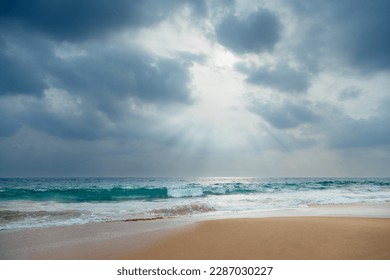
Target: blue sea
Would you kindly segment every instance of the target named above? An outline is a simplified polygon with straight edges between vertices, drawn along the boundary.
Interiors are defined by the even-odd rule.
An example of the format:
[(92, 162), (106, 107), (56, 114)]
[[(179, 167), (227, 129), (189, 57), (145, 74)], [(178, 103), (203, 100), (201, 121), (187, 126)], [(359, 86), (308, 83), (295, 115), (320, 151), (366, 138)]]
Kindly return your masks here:
[(379, 203), (390, 202), (390, 178), (221, 178), (216, 178), (0, 178), (0, 230), (56, 226), (110, 221), (163, 218), (168, 217), (195, 217), (259, 213), (303, 208), (314, 205), (361, 203)]

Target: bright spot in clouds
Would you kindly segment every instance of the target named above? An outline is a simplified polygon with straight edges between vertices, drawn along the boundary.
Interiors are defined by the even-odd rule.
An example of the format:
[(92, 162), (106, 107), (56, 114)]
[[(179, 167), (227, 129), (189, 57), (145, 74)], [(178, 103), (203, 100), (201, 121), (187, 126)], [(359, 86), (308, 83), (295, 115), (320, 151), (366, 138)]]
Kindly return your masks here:
[(159, 1), (87, 1), (33, 0), (22, 4), (17, 1), (2, 1), (0, 11), (0, 176), (388, 176), (390, 168), (390, 74), (390, 37), (389, 1), (381, 0), (357, 2), (352, 0), (332, 1), (247, 1), (243, 0)]

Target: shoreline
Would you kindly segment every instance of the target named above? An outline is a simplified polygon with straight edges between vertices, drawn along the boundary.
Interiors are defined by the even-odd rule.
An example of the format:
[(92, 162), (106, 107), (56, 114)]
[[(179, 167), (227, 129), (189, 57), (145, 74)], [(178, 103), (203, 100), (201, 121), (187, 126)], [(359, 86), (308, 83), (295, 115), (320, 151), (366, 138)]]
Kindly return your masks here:
[[(365, 204), (314, 206), (300, 209), (256, 213), (244, 213), (235, 215), (196, 217), (186, 217), (136, 221), (120, 221), (90, 224), (16, 230), (0, 232), (0, 259), (167, 259), (171, 258), (188, 259), (249, 259), (253, 258), (280, 259), (313, 259), (296, 251), (286, 254), (278, 249), (288, 248), (288, 244), (302, 244), (301, 249), (307, 240), (312, 240), (311, 247), (316, 248), (321, 247), (325, 240), (334, 241), (328, 244), (336, 254), (326, 253), (325, 259), (361, 258), (366, 259), (390, 259), (385, 253), (390, 251), (390, 232), (390, 202), (381, 204)], [(223, 250), (213, 250), (222, 254), (216, 255), (205, 249), (186, 248), (191, 243), (208, 248), (215, 243), (236, 253), (234, 257)], [(262, 251), (266, 251), (264, 246), (270, 246), (267, 255), (252, 255), (249, 250), (255, 244), (262, 244)], [(176, 248), (176, 252), (189, 252), (186, 256), (163, 250), (160, 248)], [(236, 238), (232, 241), (230, 236), (222, 233), (230, 232), (232, 236), (235, 228), (247, 228), (234, 234)], [(355, 256), (338, 253), (337, 248), (346, 248), (346, 252), (355, 252)], [(249, 236), (252, 232), (257, 232), (258, 239)], [(341, 225), (346, 227), (344, 233), (339, 230)], [(213, 233), (204, 229), (208, 227), (214, 228)], [(270, 242), (276, 235), (278, 241)], [(269, 252), (279, 252), (279, 255), (273, 255)], [(313, 254), (314, 259), (321, 256)], [(249, 247), (242, 243), (244, 239)], [(197, 236), (204, 236), (200, 241)], [(356, 249), (363, 250), (356, 254)], [(210, 238), (215, 241), (209, 244)], [(370, 246), (362, 247), (362, 243)], [(365, 250), (372, 253), (364, 254)], [(388, 251), (383, 252), (382, 247)], [(375, 244), (371, 244), (374, 239)]]

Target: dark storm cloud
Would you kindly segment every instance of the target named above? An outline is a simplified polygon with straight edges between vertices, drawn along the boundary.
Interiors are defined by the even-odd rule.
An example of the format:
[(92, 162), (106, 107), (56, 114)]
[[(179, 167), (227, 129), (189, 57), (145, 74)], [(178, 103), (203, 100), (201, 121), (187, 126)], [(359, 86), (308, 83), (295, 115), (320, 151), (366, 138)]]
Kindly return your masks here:
[(309, 85), (309, 75), (306, 73), (292, 68), (287, 65), (278, 65), (274, 68), (261, 67), (259, 68), (250, 68), (237, 64), (236, 69), (247, 75), (246, 81), (252, 84), (272, 88), (283, 92), (298, 93), (304, 93), (307, 89)]
[[(325, 1), (315, 0), (313, 1), (286, 1), (287, 5), (292, 5), (298, 17), (307, 20), (313, 25), (311, 30), (306, 31), (308, 36), (298, 51), (304, 56), (310, 57), (310, 53), (316, 55), (311, 59), (318, 59), (319, 56), (324, 55), (333, 56), (338, 55), (341, 60), (358, 69), (363, 72), (390, 69), (390, 19), (389, 15), (390, 7), (390, 1), (382, 0), (367, 1), (339, 0)], [(304, 20), (300, 24), (305, 24)], [(320, 49), (321, 53), (316, 53)]]
[(97, 99), (107, 97), (110, 99), (129, 97), (131, 96), (147, 102), (152, 102), (167, 103), (172, 102), (185, 103), (189, 101), (189, 92), (187, 86), (189, 79), (189, 74), (186, 66), (174, 60), (155, 57), (151, 56), (144, 52), (136, 49), (110, 48), (100, 48), (90, 50), (85, 56), (62, 59), (56, 59), (50, 73), (55, 76), (53, 79), (54, 86), (68, 90), (70, 92), (75, 92), (89, 95)]
[(19, 57), (13, 57), (13, 55), (8, 55), (1, 51), (0, 52), (0, 73), (1, 71), (0, 95), (9, 94), (21, 93), (23, 94), (40, 95), (47, 86), (43, 79), (44, 78), (42, 74), (34, 61), (30, 61), (18, 58)]
[(337, 120), (323, 126), (327, 133), (330, 146), (334, 148), (346, 148), (367, 147), (390, 146), (390, 131), (389, 127), (390, 119), (390, 114), (388, 110), (390, 103), (390, 99), (382, 100), (381, 105), (374, 116), (366, 119), (355, 119), (341, 114), (337, 118)]
[(331, 147), (338, 148), (374, 147), (390, 145), (390, 129), (388, 129), (390, 118), (389, 116), (376, 116), (366, 120), (358, 120), (347, 118), (342, 122), (332, 126), (332, 134), (329, 134), (329, 142)]
[(80, 115), (76, 115), (62, 116), (62, 115), (47, 111), (45, 107), (41, 107), (41, 110), (36, 110), (25, 112), (25, 123), (39, 131), (43, 131), (51, 135), (66, 139), (72, 139), (93, 140), (103, 138), (108, 135), (115, 136), (115, 129), (109, 129), (97, 115), (98, 111), (92, 112), (87, 112)]
[(132, 96), (146, 102), (173, 103), (189, 103), (189, 92), (187, 85), (189, 80), (188, 65), (177, 60), (155, 57), (145, 52), (135, 48), (125, 48), (109, 46), (105, 43), (85, 47), (85, 55), (62, 58), (55, 56), (55, 46), (50, 45), (42, 38), (38, 44), (35, 37), (28, 39), (9, 38), (13, 45), (3, 43), (0, 53), (0, 66), (3, 70), (0, 85), (0, 95), (9, 94), (33, 94), (37, 96), (42, 95), (44, 90), (51, 86), (68, 90), (72, 94), (80, 94), (93, 96), (97, 100), (102, 99), (102, 103), (106, 103), (105, 98), (114, 100)]
[(0, 2), (0, 22), (11, 22), (14, 24), (18, 24), (25, 28), (46, 34), (48, 36), (57, 40), (77, 41), (81, 41), (86, 39), (95, 38), (108, 33), (117, 32), (124, 28), (145, 26), (149, 26), (160, 21), (173, 13), (175, 9), (187, 4), (196, 16), (207, 14), (207, 8), (204, 1), (188, 1), (170, 0), (166, 1), (152, 0), (137, 1), (119, 0), (113, 0), (109, 1), (101, 0), (31, 0), (27, 2), (22, 0), (5, 0)]
[[(118, 96), (133, 96), (147, 102), (188, 102), (189, 98), (186, 84), (189, 79), (187, 66), (173, 60), (154, 57), (136, 49), (124, 50), (109, 42), (105, 42), (101, 35), (107, 33), (120, 31), (122, 28), (148, 26), (161, 20), (177, 8), (187, 5), (195, 16), (203, 16), (208, 12), (204, 1), (183, 1), (173, 0), (161, 2), (156, 0), (138, 1), (125, 1), (117, 0), (113, 2), (84, 0), (80, 1), (32, 0), (28, 4), (18, 1), (2, 1), (0, 11), (0, 43), (0, 69), (2, 74), (0, 86), (0, 95), (19, 94), (41, 96), (44, 90), (50, 87), (60, 87), (71, 91), (71, 94), (89, 93), (94, 95), (105, 104), (104, 95), (108, 101), (111, 95)], [(54, 56), (59, 40), (79, 41), (74, 46), (91, 37), (97, 43), (93, 47), (83, 44), (80, 48), (87, 52), (85, 56), (65, 59)]]
[(36, 55), (43, 56), (47, 48), (46, 43), (38, 43), (34, 40), (31, 40), (24, 38), (17, 43), (10, 41), (8, 42), (5, 36), (0, 36), (0, 70), (1, 74), (0, 83), (0, 95), (17, 94), (23, 94), (39, 96), (48, 87), (45, 81), (45, 74), (42, 68), (43, 61), (37, 60)]
[[(130, 98), (134, 98), (137, 102), (162, 105), (181, 104), (187, 104), (191, 102), (189, 89), (187, 85), (189, 81), (188, 63), (181, 62), (177, 60), (155, 57), (137, 49), (111, 48), (91, 46), (83, 56), (60, 58), (55, 56), (53, 51), (43, 54), (26, 49), (19, 50), (28, 53), (31, 58), (31, 65), (41, 65), (35, 69), (26, 69), (26, 75), (31, 74), (35, 80), (41, 83), (42, 87), (36, 89), (35, 95), (43, 97), (43, 90), (50, 87), (65, 90), (72, 97), (79, 99), (82, 114), (78, 116), (63, 116), (47, 110), (46, 105), (42, 99), (37, 99), (37, 103), (32, 106), (24, 106), (24, 111), (17, 115), (8, 114), (4, 119), (12, 119), (6, 126), (2, 125), (3, 136), (16, 131), (21, 122), (54, 135), (66, 138), (94, 139), (102, 137), (106, 134), (116, 134), (115, 130), (122, 130), (121, 125), (110, 129), (99, 114), (103, 114), (111, 121), (120, 124), (124, 118), (132, 118), (144, 121), (128, 114), (130, 109), (122, 104), (128, 102)], [(3, 92), (10, 96), (12, 87), (11, 82), (20, 87), (24, 72), (12, 73), (14, 80), (7, 80), (7, 88), (2, 87)], [(40, 73), (39, 77), (34, 77), (34, 71)], [(19, 62), (10, 60), (10, 64)], [(27, 70), (31, 70), (30, 74)]]
[(303, 104), (299, 105), (286, 101), (281, 104), (266, 104), (252, 103), (249, 109), (254, 113), (260, 116), (272, 126), (278, 129), (288, 129), (295, 128), (303, 124), (317, 123), (321, 118), (310, 108), (309, 104)]
[(277, 16), (268, 10), (260, 9), (244, 17), (239, 17), (231, 14), (225, 17), (216, 28), (216, 35), (219, 42), (220, 43), (231, 50), (237, 53), (258, 53), (272, 50), (280, 38), (282, 26)]
[[(161, 20), (176, 9), (187, 5), (193, 16), (204, 16), (208, 11), (203, 1), (118, 1), (114, 2), (86, 0), (82, 1), (31, 1), (28, 5), (19, 1), (2, 1), (0, 11), (0, 89), (1, 107), (7, 108), (13, 105), (22, 105), (16, 109), (1, 111), (1, 120), (8, 120), (0, 124), (0, 136), (6, 137), (16, 132), (25, 125), (61, 138), (91, 140), (107, 137), (133, 137), (155, 125), (152, 121), (131, 111), (129, 103), (130, 98), (141, 108), (144, 104), (165, 106), (190, 104), (191, 100), (188, 85), (190, 79), (189, 68), (194, 58), (172, 59), (155, 56), (137, 47), (121, 46), (119, 42), (109, 41), (102, 35), (118, 32), (124, 28), (131, 28), (135, 33), (135, 28), (149, 26)], [(65, 91), (68, 99), (77, 100), (78, 114), (63, 114), (50, 108), (45, 91), (49, 89)], [(58, 50), (64, 47), (63, 41), (74, 41), (70, 45), (81, 52), (78, 54), (68, 53), (65, 48), (64, 55), (58, 55)], [(63, 102), (60, 96), (53, 96), (55, 102)]]
[[(365, 119), (359, 119), (353, 118), (345, 114), (341, 109), (334, 105), (329, 103), (319, 103), (313, 104), (306, 102), (299, 104), (286, 101), (279, 104), (261, 104), (257, 102), (253, 102), (249, 107), (251, 111), (259, 116), (274, 128), (282, 132), (286, 130), (299, 128), (303, 125), (310, 125), (311, 128), (305, 127), (305, 133), (302, 139), (289, 139), (304, 145), (312, 145), (318, 136), (325, 140), (325, 145), (331, 148), (338, 149), (361, 148), (376, 148), (390, 145), (390, 129), (387, 127), (390, 122), (390, 115), (388, 111), (390, 104), (390, 99), (384, 99), (382, 102), (375, 115)], [(282, 142), (291, 136), (280, 135), (275, 139)], [(278, 132), (272, 132), (271, 135), (278, 135)]]

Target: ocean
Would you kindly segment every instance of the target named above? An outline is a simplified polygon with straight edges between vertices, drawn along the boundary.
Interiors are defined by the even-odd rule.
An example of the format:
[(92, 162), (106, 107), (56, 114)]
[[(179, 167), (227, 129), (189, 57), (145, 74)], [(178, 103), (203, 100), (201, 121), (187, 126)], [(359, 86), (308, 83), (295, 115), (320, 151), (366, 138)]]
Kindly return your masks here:
[(0, 230), (7, 230), (68, 225), (122, 220), (157, 219), (169, 217), (198, 217), (261, 213), (283, 210), (299, 209), (315, 205), (347, 204), (354, 203), (381, 203), (390, 202), (390, 178), (229, 178), (216, 178), (0, 178)]

